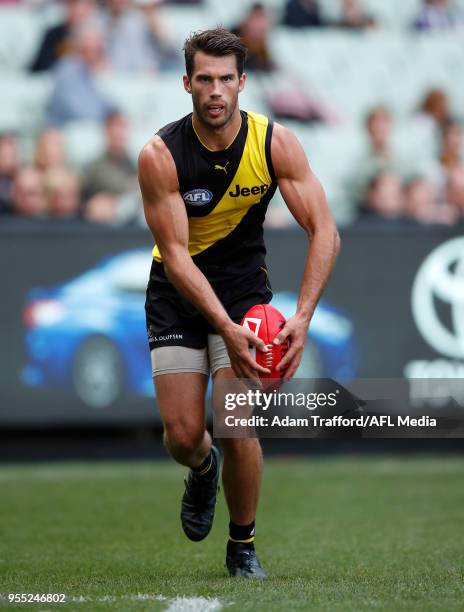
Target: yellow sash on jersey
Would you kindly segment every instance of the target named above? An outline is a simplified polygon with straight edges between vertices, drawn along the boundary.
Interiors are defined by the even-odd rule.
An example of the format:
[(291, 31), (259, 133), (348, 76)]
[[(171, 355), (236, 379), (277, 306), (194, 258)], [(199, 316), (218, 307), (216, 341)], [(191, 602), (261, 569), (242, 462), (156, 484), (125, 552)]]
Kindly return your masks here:
[[(247, 111), (248, 121), (248, 133), (240, 162), (237, 170), (222, 198), (211, 212), (206, 216), (189, 218), (189, 240), (188, 249), (191, 256), (197, 255), (228, 235), (235, 229), (251, 207), (259, 203), (271, 184), (272, 180), (267, 164), (265, 150), (266, 133), (268, 125), (268, 118), (263, 115)], [(159, 263), (163, 259), (158, 248), (155, 244), (152, 255)], [(194, 185), (198, 188), (207, 188), (207, 185)], [(229, 194), (238, 194), (235, 198)]]

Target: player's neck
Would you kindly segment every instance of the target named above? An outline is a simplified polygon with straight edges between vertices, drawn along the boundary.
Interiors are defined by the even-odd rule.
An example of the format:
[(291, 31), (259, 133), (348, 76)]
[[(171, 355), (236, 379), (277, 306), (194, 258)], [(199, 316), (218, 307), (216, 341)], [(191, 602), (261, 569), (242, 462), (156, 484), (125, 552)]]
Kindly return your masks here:
[(238, 106), (232, 117), (226, 125), (218, 128), (214, 128), (200, 121), (197, 114), (193, 110), (192, 119), (192, 125), (196, 135), (202, 144), (208, 149), (212, 151), (219, 151), (227, 149), (234, 141), (240, 131), (242, 120)]

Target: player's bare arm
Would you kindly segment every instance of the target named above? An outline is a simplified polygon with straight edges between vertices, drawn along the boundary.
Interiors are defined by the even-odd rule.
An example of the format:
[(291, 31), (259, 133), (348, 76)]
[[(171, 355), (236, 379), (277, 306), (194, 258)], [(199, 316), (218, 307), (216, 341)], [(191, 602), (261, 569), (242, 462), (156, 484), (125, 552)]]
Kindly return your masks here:
[(275, 124), (272, 142), (272, 159), (280, 191), (285, 202), (295, 219), (306, 232), (310, 245), (302, 279), (296, 313), (288, 321), (276, 338), (277, 343), (289, 337), (291, 341), (291, 346), (288, 352), (276, 369), (288, 368), (285, 377), (290, 379), (295, 373), (300, 363), (309, 324), (317, 304), (332, 271), (340, 248), (340, 239), (321, 184), (311, 170), (302, 147), (292, 132), (279, 124)]
[(270, 372), (258, 364), (252, 357), (249, 350), (249, 344), (256, 346), (259, 350), (266, 351), (265, 343), (248, 330), (232, 321), (205, 276), (192, 260), (188, 250), (188, 219), (184, 203), (180, 194), (175, 164), (170, 153), (161, 138), (155, 136), (143, 149), (139, 157), (138, 170), (146, 220), (161, 253), (165, 270), (170, 281), (182, 295), (198, 308), (223, 338), (226, 344), (234, 371), (239, 378), (257, 379), (257, 372), (264, 374)]

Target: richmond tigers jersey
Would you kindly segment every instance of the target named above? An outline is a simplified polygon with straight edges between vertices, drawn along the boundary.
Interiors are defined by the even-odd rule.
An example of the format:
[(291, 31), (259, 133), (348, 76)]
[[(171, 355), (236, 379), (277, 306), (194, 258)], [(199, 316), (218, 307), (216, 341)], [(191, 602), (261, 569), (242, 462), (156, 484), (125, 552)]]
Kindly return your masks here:
[[(183, 118), (162, 128), (158, 133), (170, 151), (176, 166), (181, 195), (184, 201), (189, 221), (189, 252), (195, 262), (208, 278), (225, 278), (245, 274), (264, 264), (265, 249), (263, 237), (263, 223), (268, 204), (277, 188), (271, 158), (272, 122), (264, 115), (241, 111), (242, 123), (237, 136), (227, 149), (220, 151), (211, 151), (202, 144), (193, 129), (191, 113)], [(164, 276), (160, 251), (156, 245), (153, 251), (154, 261), (161, 265), (155, 267), (160, 276)]]

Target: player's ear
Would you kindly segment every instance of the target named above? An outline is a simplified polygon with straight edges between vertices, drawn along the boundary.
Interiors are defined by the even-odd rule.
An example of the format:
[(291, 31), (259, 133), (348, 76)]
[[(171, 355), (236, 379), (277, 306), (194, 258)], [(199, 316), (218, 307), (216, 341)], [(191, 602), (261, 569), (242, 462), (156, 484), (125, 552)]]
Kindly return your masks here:
[(190, 80), (188, 76), (187, 75), (183, 75), (183, 82), (184, 88), (187, 93), (191, 94), (191, 89)]
[(244, 88), (247, 76), (245, 72), (243, 72), (241, 76), (239, 78), (239, 92), (241, 92)]

